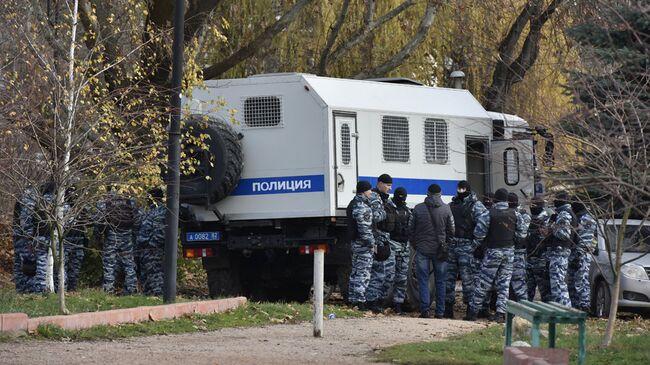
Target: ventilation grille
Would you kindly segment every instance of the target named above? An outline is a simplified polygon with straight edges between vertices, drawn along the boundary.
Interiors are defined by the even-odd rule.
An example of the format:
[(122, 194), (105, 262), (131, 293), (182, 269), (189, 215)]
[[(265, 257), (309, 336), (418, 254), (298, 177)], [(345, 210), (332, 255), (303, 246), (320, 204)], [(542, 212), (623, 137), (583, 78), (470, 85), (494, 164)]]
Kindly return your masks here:
[(382, 119), (382, 137), (383, 157), (385, 161), (404, 162), (408, 162), (410, 159), (410, 153), (409, 134), (408, 119), (404, 117), (392, 116), (384, 116)]
[(243, 103), (244, 121), (245, 125), (250, 128), (267, 127), (274, 127), (282, 125), (281, 98), (277, 96), (259, 96), (246, 98)]
[(350, 139), (351, 137), (350, 132), (350, 128), (348, 124), (343, 124), (341, 127), (341, 149), (342, 163), (345, 165), (349, 165), (351, 160), (351, 148)]
[(426, 119), (424, 125), (425, 162), (429, 163), (444, 164), (448, 162), (449, 157), (448, 138), (448, 128), (447, 124), (444, 120), (436, 119)]

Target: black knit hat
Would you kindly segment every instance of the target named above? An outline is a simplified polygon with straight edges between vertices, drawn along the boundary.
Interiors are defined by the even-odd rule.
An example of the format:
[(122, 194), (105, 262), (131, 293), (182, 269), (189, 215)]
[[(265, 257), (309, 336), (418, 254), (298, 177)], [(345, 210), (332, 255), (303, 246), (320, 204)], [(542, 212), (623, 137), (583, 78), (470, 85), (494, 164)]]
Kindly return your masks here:
[(432, 195), (441, 193), (441, 188), (437, 183), (436, 185), (435, 183), (428, 186), (427, 192)]
[(367, 191), (372, 189), (372, 185), (367, 181), (363, 180), (357, 182), (356, 189), (357, 194), (363, 193)]
[(457, 188), (460, 189), (464, 189), (467, 191), (471, 191), (471, 187), (469, 183), (467, 181), (463, 180), (457, 184)]
[(387, 174), (383, 174), (378, 177), (378, 182), (381, 182), (387, 184), (392, 184), (393, 182), (393, 180), (391, 176)]
[(497, 202), (507, 202), (508, 200), (508, 190), (504, 188), (501, 188), (497, 190), (494, 195)]

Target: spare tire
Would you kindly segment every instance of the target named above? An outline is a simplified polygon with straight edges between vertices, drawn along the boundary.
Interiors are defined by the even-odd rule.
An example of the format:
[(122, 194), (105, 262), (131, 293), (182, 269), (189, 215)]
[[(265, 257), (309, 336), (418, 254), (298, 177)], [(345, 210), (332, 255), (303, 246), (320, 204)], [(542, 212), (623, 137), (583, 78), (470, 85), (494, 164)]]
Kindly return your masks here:
[(202, 134), (209, 136), (205, 141), (210, 148), (206, 151), (201, 149), (192, 144), (191, 140), (184, 139), (183, 143), (185, 155), (185, 159), (194, 158), (200, 160), (195, 172), (191, 174), (181, 174), (180, 195), (180, 202), (189, 204), (206, 205), (217, 202), (227, 197), (235, 188), (239, 182), (243, 166), (243, 158), (241, 142), (241, 135), (234, 130), (228, 122), (214, 116), (196, 115), (191, 115), (185, 121), (183, 136), (188, 132), (196, 137)]

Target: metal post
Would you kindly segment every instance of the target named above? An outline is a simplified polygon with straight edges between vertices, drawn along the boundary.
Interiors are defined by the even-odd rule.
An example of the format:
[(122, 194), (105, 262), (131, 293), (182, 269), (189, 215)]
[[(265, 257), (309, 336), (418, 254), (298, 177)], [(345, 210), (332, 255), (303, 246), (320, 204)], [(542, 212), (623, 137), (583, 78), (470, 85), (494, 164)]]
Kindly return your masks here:
[(324, 255), (325, 251), (324, 248), (319, 247), (314, 252), (313, 284), (314, 289), (313, 302), (314, 311), (313, 324), (314, 325), (313, 332), (313, 337), (322, 337), (323, 331), (323, 298), (324, 276)]
[(180, 133), (181, 101), (183, 65), (184, 19), (185, 0), (175, 0), (173, 55), (172, 74), (171, 117), (169, 129), (167, 173), (167, 203), (164, 266), (164, 303), (175, 303), (176, 295), (176, 268), (178, 233), (179, 193), (180, 177)]

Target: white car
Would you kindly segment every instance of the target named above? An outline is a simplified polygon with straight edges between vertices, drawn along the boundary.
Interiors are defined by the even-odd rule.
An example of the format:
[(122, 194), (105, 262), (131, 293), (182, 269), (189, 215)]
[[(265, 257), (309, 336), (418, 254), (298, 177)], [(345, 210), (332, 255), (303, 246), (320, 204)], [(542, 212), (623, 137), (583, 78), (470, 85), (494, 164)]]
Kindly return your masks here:
[[(650, 222), (638, 220), (628, 220), (624, 234), (621, 276), (621, 286), (619, 296), (619, 309), (628, 309), (650, 312)], [(597, 237), (597, 248), (594, 253), (595, 259), (592, 263), (590, 271), (590, 280), (592, 291), (592, 313), (600, 318), (609, 316), (611, 293), (612, 289), (608, 283), (613, 283), (612, 267), (615, 263), (616, 249), (616, 239), (622, 219), (600, 221)], [(610, 251), (607, 249), (605, 235), (611, 243)]]

